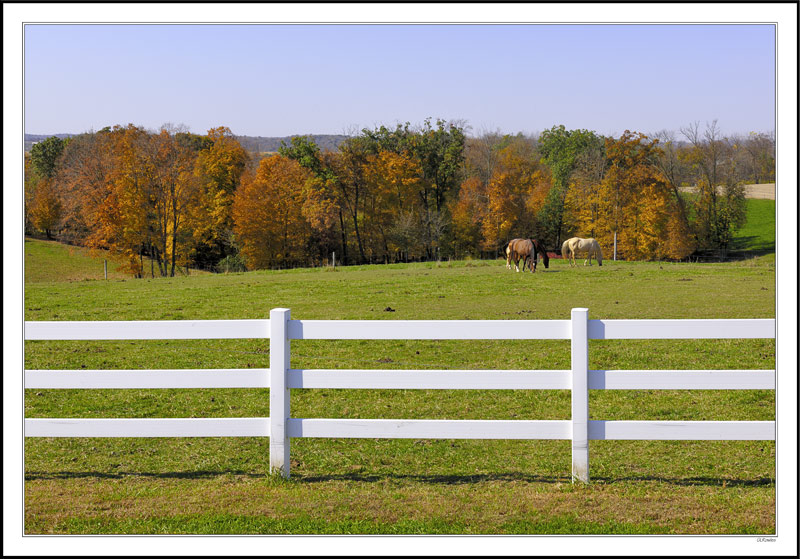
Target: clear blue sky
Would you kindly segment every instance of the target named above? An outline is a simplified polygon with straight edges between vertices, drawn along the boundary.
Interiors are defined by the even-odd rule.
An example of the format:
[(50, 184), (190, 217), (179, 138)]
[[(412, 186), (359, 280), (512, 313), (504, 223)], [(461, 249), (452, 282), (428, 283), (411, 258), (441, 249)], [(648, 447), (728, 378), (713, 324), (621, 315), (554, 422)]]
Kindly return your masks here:
[(715, 119), (725, 134), (775, 130), (775, 27), (766, 25), (391, 25), (26, 25), (25, 30), (25, 133), (44, 134), (96, 130), (108, 125), (132, 123), (153, 129), (169, 122), (202, 134), (212, 127), (226, 126), (239, 135), (338, 134), (402, 122), (421, 123), (426, 117), (465, 120), (473, 136), (485, 131), (534, 134), (558, 124), (615, 136), (627, 129), (648, 133), (677, 129), (697, 120), (702, 125)]

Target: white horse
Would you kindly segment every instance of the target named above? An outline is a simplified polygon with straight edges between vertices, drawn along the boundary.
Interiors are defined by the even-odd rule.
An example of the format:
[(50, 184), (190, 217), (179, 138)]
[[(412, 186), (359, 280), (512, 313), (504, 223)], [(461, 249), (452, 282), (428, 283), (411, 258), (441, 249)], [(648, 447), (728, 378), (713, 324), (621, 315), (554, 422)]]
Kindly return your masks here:
[(573, 237), (565, 241), (562, 245), (562, 257), (566, 259), (569, 257), (571, 266), (576, 265), (575, 260), (576, 254), (585, 255), (584, 265), (588, 264), (591, 265), (591, 260), (593, 256), (597, 259), (598, 265), (602, 267), (602, 251), (596, 239), (592, 238), (585, 239), (578, 237)]

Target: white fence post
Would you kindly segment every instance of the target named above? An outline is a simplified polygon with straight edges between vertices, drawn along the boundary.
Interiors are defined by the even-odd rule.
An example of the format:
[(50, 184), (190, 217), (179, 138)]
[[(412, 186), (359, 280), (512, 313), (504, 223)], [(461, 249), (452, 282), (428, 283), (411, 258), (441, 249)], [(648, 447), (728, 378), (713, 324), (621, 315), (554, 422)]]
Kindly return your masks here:
[(588, 308), (574, 308), (571, 312), (571, 354), (572, 388), (571, 394), (572, 402), (572, 479), (588, 484), (589, 478), (588, 403)]
[(270, 315), (270, 473), (278, 469), (284, 478), (290, 478), (290, 443), (287, 430), (287, 424), (290, 413), (290, 391), (287, 380), (290, 363), (290, 342), (288, 338), (288, 323), (290, 319), (290, 309), (279, 308), (271, 310)]

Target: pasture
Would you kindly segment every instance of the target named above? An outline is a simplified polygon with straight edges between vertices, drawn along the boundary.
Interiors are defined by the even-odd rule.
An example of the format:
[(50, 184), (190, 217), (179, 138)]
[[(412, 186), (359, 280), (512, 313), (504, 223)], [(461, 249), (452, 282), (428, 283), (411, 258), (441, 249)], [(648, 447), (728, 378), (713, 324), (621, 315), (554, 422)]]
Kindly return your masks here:
[[(591, 485), (570, 484), (570, 441), (502, 441), (346, 439), (296, 439), (292, 444), (292, 478), (287, 480), (268, 474), (269, 438), (51, 439), (25, 440), (25, 533), (32, 534), (767, 534), (775, 532), (775, 443), (771, 441), (592, 441)], [(57, 281), (46, 273), (53, 259), (40, 241), (26, 242), (25, 320), (153, 320), (265, 318), (274, 307), (290, 307), (294, 319), (567, 319), (572, 307), (589, 307), (589, 318), (773, 318), (775, 314), (775, 257), (771, 254), (740, 262), (695, 264), (614, 262), (607, 258), (602, 266), (571, 268), (560, 258), (533, 274), (508, 271), (504, 259), (208, 275), (166, 279)], [(293, 417), (448, 419), (567, 419), (571, 413), (568, 390), (302, 390), (292, 391)], [(569, 341), (307, 341), (292, 342), (292, 368), (480, 369), (569, 369)], [(25, 417), (244, 417), (269, 415), (269, 389), (168, 390), (26, 390)], [(196, 368), (269, 367), (267, 340), (198, 340), (194, 341), (25, 342), (25, 367), (29, 369)], [(769, 369), (775, 366), (775, 340), (590, 341), (590, 369)], [(591, 414), (601, 419), (775, 420), (774, 391), (686, 391), (626, 390), (591, 393)]]

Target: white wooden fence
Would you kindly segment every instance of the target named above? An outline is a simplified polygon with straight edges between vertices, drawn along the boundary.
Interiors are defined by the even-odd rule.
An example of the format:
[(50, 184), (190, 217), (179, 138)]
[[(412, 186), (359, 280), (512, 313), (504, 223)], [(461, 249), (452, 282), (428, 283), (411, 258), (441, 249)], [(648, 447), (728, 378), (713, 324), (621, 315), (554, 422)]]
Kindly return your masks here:
[[(24, 421), (25, 437), (185, 437), (270, 436), (270, 469), (290, 477), (290, 439), (302, 437), (335, 438), (492, 439), (572, 439), (572, 478), (586, 483), (589, 479), (589, 440), (775, 440), (775, 421), (617, 421), (589, 420), (588, 391), (592, 389), (775, 389), (775, 370), (588, 370), (588, 339), (680, 339), (775, 338), (775, 319), (691, 320), (588, 320), (588, 308), (572, 309), (570, 320), (486, 320), (358, 321), (290, 320), (290, 309), (272, 309), (269, 320), (25, 322), (25, 340), (225, 339), (236, 338), (270, 338), (270, 369), (142, 370), (25, 370), (25, 388), (139, 389), (143, 388), (270, 388), (270, 417), (250, 418), (69, 419), (29, 418)], [(572, 392), (571, 420), (457, 420), (303, 419), (291, 417), (290, 396), (291, 388), (404, 389), (564, 389)], [(290, 368), (290, 341), (296, 339), (440, 340), (445, 339), (571, 339), (571, 370), (315, 370)]]

